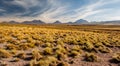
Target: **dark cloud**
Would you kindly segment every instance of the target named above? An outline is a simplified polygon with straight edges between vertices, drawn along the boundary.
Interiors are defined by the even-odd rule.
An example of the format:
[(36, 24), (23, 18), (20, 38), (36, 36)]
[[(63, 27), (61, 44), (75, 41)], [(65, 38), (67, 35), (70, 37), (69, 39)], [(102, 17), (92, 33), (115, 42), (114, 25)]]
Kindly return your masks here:
[(6, 16), (10, 15), (14, 14), (12, 15), (25, 16), (37, 16), (39, 13), (39, 15), (46, 11), (48, 8), (49, 10), (50, 5), (48, 1), (49, 0), (35, 0), (34, 2), (31, 0), (0, 0), (0, 9), (4, 10), (5, 11), (0, 11), (0, 16)]
[(20, 13), (25, 11), (25, 9), (19, 5), (11, 4), (8, 3), (14, 1), (12, 0), (0, 0), (0, 9), (5, 10), (1, 12), (0, 11), (0, 16), (4, 16), (8, 14)]

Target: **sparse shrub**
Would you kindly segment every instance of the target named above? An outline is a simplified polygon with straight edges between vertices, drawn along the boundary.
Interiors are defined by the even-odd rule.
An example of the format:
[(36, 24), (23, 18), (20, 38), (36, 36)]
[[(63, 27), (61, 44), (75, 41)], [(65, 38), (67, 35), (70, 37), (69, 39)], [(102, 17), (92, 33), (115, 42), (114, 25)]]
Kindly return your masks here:
[(35, 44), (34, 43), (30, 43), (29, 42), (28, 47), (33, 48), (35, 47)]
[(81, 54), (79, 53), (81, 52), (78, 52), (74, 50), (72, 51), (70, 51), (70, 55), (69, 56), (73, 57), (73, 58)]
[(116, 47), (120, 48), (120, 40), (118, 43), (118, 40), (115, 44), (115, 48)]
[(47, 42), (47, 43), (44, 44), (44, 47), (52, 47), (52, 44)]
[(67, 53), (67, 51), (63, 46), (59, 45), (56, 45), (58, 46), (54, 49), (57, 51), (61, 52), (65, 54)]
[(22, 53), (19, 53), (15, 56), (22, 59), (25, 59), (26, 55), (24, 52), (20, 52)]
[(3, 43), (7, 41), (3, 38), (1, 38), (0, 41), (0, 43)]
[(113, 51), (110, 49), (110, 48), (102, 46), (103, 47), (99, 47), (98, 50), (103, 53), (108, 53)]
[(0, 62), (0, 66), (6, 66), (8, 65), (4, 62)]
[(72, 39), (68, 38), (70, 40), (66, 41), (69, 43), (67, 44), (73, 45), (77, 45), (78, 43), (75, 39), (74, 40), (72, 36)]
[(17, 53), (17, 50), (11, 50), (10, 53), (14, 55)]
[(29, 49), (28, 44), (21, 44), (20, 46), (19, 44), (19, 49), (22, 50), (28, 50)]
[(85, 45), (84, 47), (84, 51), (85, 50), (89, 52), (92, 52), (92, 50), (94, 47), (92, 43), (91, 42), (87, 42), (83, 45)]
[(72, 64), (75, 62), (72, 60), (71, 60), (67, 63)]
[(79, 51), (81, 50), (79, 45), (74, 45), (72, 49), (72, 50)]
[(51, 47), (52, 44), (50, 43), (46, 43), (46, 47)]
[(17, 42), (17, 40), (15, 40), (11, 38), (12, 39), (8, 39), (7, 42), (9, 43), (16, 44)]
[(113, 56), (112, 61), (112, 62), (116, 63), (120, 63), (120, 53), (117, 53)]
[(104, 45), (108, 47), (113, 47), (113, 45), (108, 42), (104, 42), (106, 41), (102, 42), (103, 44)]
[(37, 66), (37, 61), (35, 59), (30, 61), (29, 66)]
[(97, 62), (98, 60), (98, 56), (94, 55), (96, 54), (91, 53), (87, 53), (85, 56), (84, 60), (86, 61), (93, 62)]
[(63, 41), (59, 39), (58, 41), (57, 39), (57, 44), (60, 44), (58, 45), (64, 46), (64, 42)]
[(37, 65), (40, 66), (49, 66), (50, 62), (49, 64), (49, 61), (45, 60), (40, 60)]
[(53, 54), (53, 52), (52, 48), (46, 47), (43, 52), (45, 55), (49, 55)]
[(12, 56), (12, 54), (11, 54), (7, 51), (3, 49), (0, 49), (0, 59), (3, 58), (8, 58)]
[(34, 43), (34, 38), (33, 40), (30, 36), (27, 40), (28, 43)]
[(18, 41), (19, 40), (23, 40), (24, 38), (24, 36), (20, 34), (20, 35), (17, 36)]
[(64, 60), (68, 57), (66, 56), (68, 55), (64, 54), (58, 50), (59, 51), (56, 51), (55, 55), (58, 60)]
[(63, 61), (59, 63), (58, 62), (57, 66), (70, 66), (67, 62), (63, 62)]
[(50, 56), (42, 58), (39, 62), (38, 60), (38, 66), (45, 66), (56, 65), (57, 61), (58, 60), (54, 57)]
[(97, 48), (100, 48), (98, 47), (102, 46), (104, 45), (100, 42), (96, 43), (93, 45)]
[(35, 42), (35, 46), (40, 46), (45, 43), (41, 41), (36, 40), (38, 41)]
[(34, 49), (32, 52), (33, 59), (40, 60), (41, 57), (42, 59), (42, 56), (39, 51), (38, 49)]
[(9, 44), (5, 46), (7, 50), (15, 50), (19, 48), (19, 47), (13, 44)]
[(15, 58), (11, 61), (13, 62), (17, 62), (21, 60), (18, 58)]

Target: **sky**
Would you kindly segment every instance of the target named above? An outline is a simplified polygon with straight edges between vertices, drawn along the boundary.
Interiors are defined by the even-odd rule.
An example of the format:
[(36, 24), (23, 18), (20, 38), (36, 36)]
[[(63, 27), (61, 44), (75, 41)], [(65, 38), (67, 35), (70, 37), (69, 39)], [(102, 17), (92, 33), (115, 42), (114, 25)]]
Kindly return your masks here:
[(73, 22), (80, 19), (85, 19), (89, 21), (105, 21), (116, 20), (120, 20), (120, 0), (0, 0), (0, 21), (9, 21), (14, 20), (20, 22), (28, 20), (28, 21), (36, 19), (37, 20), (41, 20), (47, 23), (50, 23), (58, 20), (62, 22)]

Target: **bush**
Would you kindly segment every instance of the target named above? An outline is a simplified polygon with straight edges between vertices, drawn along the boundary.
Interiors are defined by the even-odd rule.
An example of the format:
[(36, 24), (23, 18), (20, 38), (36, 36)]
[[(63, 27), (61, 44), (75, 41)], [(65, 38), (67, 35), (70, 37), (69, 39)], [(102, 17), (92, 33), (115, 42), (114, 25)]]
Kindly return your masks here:
[(26, 55), (24, 52), (20, 52), (22, 53), (17, 54), (16, 57), (23, 59), (25, 59)]
[(38, 66), (49, 66), (49, 64), (50, 64), (48, 60), (40, 60), (37, 65)]
[(42, 56), (39, 51), (38, 49), (34, 49), (32, 52), (33, 59), (38, 60), (41, 58), (42, 58)]
[(46, 47), (43, 52), (45, 55), (49, 55), (53, 54), (53, 52), (52, 48)]
[(53, 45), (50, 43), (46, 43), (46, 47), (51, 47)]
[(94, 47), (92, 43), (90, 42), (86, 42), (84, 48), (84, 50), (91, 52), (92, 52), (92, 50)]
[(5, 46), (7, 50), (15, 50), (19, 48), (19, 47), (13, 44), (9, 44)]
[(71, 66), (66, 62), (61, 62), (56, 65), (58, 66)]
[(28, 44), (21, 44), (20, 46), (19, 44), (19, 49), (22, 50), (28, 50), (29, 49)]
[(40, 46), (45, 43), (41, 41), (36, 41), (35, 44), (35, 46)]
[(4, 62), (0, 62), (0, 66), (6, 66), (8, 65)]
[(110, 49), (110, 48), (102, 46), (103, 47), (99, 47), (98, 50), (103, 53), (109, 53), (113, 51)]
[(59, 45), (57, 45), (56, 49), (55, 47), (56, 53), (58, 51), (63, 53), (66, 54), (67, 52), (67, 51), (63, 46)]
[(15, 58), (11, 61), (13, 62), (17, 62), (21, 60), (18, 58)]
[(106, 41), (102, 42), (103, 44), (104, 45), (108, 47), (113, 47), (113, 45), (112, 45), (108, 42), (107, 41), (105, 42)]
[(7, 41), (3, 38), (1, 38), (0, 41), (0, 43), (3, 43)]
[(37, 66), (37, 61), (35, 60), (31, 60), (29, 64), (29, 66)]
[(97, 48), (99, 48), (99, 47), (104, 45), (100, 42), (97, 43), (96, 42), (94, 46)]
[(80, 51), (80, 46), (78, 45), (74, 45), (72, 48), (72, 50), (79, 51)]
[(94, 55), (96, 54), (91, 53), (87, 53), (85, 56), (85, 59), (84, 60), (91, 62), (97, 62), (98, 60), (98, 56)]
[(33, 48), (35, 47), (35, 44), (34, 43), (30, 43), (29, 42), (28, 47)]
[(11, 50), (10, 53), (14, 55), (17, 53), (17, 50)]
[(117, 53), (113, 56), (112, 61), (115, 63), (120, 63), (120, 53)]
[(78, 56), (79, 54), (80, 56), (80, 53), (74, 50), (72, 51), (71, 51), (69, 56), (73, 57), (73, 58)]
[(56, 65), (57, 61), (58, 60), (54, 57), (50, 56), (46, 57), (44, 57), (40, 60), (39, 60), (37, 65), (40, 66), (50, 66), (53, 65), (51, 66)]
[(12, 54), (11, 54), (7, 51), (3, 49), (0, 49), (0, 59), (3, 58), (8, 58), (12, 56)]
[(56, 51), (55, 55), (58, 60), (63, 60), (67, 58), (67, 55), (62, 53), (63, 52), (57, 51)]

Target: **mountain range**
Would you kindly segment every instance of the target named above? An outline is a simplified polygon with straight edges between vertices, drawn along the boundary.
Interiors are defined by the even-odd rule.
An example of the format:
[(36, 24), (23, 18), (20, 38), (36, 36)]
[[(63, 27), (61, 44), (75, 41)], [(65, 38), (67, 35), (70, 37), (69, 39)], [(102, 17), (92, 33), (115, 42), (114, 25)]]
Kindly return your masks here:
[[(108, 21), (94, 22), (88, 22), (88, 21), (83, 19), (79, 19), (79, 20), (74, 21), (76, 22), (71, 22), (63, 23), (59, 21), (55, 21), (55, 22), (49, 24), (76, 24), (74, 25), (79, 24), (95, 24), (108, 25), (120, 25), (120, 20)], [(31, 21), (25, 21), (20, 23), (20, 22), (13, 21), (5, 22), (1, 22), (4, 23), (17, 24), (48, 24), (43, 21), (39, 20), (33, 20)]]
[(46, 23), (40, 20), (33, 20), (31, 21), (27, 21), (21, 22), (24, 24), (42, 24)]
[(88, 24), (89, 22), (87, 20), (81, 19), (74, 22), (76, 24)]
[(57, 21), (52, 24), (63, 24), (61, 23), (63, 22)]

